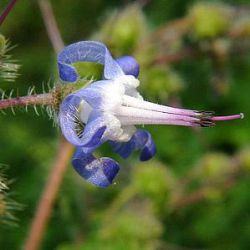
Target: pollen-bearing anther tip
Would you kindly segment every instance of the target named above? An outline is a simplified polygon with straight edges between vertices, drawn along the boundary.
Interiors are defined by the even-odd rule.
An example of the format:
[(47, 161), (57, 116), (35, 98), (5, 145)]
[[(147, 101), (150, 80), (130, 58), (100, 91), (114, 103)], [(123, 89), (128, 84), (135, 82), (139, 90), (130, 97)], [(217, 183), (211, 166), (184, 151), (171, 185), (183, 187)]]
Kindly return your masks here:
[(244, 119), (244, 113), (240, 113), (240, 119)]
[(214, 111), (199, 111), (197, 112), (195, 117), (198, 117), (202, 119), (211, 119), (209, 118), (213, 117), (214, 113)]

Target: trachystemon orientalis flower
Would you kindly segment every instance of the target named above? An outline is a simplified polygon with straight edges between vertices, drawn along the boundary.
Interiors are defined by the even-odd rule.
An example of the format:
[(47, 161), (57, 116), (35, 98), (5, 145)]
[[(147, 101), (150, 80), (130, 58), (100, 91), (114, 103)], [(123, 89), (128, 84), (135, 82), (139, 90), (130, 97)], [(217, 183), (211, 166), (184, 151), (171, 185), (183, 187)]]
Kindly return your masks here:
[(140, 150), (140, 160), (144, 161), (148, 160), (154, 156), (156, 152), (156, 147), (149, 132), (143, 129), (137, 129), (134, 125), (158, 124), (175, 125), (195, 127), (208, 127), (213, 125), (215, 121), (242, 118), (242, 114), (238, 115), (217, 117), (211, 112), (202, 112), (186, 109), (175, 108), (152, 103), (144, 100), (137, 90), (140, 83), (138, 79), (139, 71), (139, 66), (136, 60), (130, 56), (124, 56), (117, 59), (113, 59), (109, 51), (103, 43), (92, 41), (82, 41), (70, 45), (66, 47), (59, 53), (58, 58), (59, 75), (61, 80), (69, 83), (73, 83), (79, 80), (79, 76), (73, 64), (80, 61), (92, 62), (104, 65), (103, 72), (103, 79), (92, 83), (67, 96), (60, 105), (59, 118), (60, 126), (63, 134), (68, 141), (76, 146), (76, 151), (72, 159), (72, 163), (76, 171), (89, 182), (100, 187), (106, 187), (111, 184), (119, 169), (119, 164), (111, 158), (103, 157), (98, 159), (94, 157), (93, 152), (101, 145), (105, 142), (109, 142), (113, 147), (115, 152), (125, 158), (129, 157), (134, 150)]

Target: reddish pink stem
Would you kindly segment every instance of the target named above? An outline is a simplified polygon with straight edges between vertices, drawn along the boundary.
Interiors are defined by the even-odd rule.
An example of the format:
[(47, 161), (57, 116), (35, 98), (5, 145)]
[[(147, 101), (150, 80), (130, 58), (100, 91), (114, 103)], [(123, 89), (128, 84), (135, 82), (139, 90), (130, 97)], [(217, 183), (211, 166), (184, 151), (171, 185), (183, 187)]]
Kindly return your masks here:
[(47, 93), (43, 94), (40, 94), (36, 95), (19, 97), (8, 99), (6, 99), (0, 100), (0, 110), (8, 108), (10, 108), (18, 106), (38, 105), (51, 105), (53, 102), (53, 97), (51, 93)]
[(57, 155), (54, 165), (51, 169), (49, 176), (38, 205), (36, 213), (31, 226), (30, 231), (25, 243), (24, 250), (38, 250), (40, 247), (41, 241), (50, 217), (58, 192), (68, 165), (68, 163), (72, 155), (74, 149), (73, 145), (69, 144), (65, 139), (62, 139)]
[(215, 116), (210, 119), (213, 121), (225, 121), (238, 119), (242, 119), (244, 118), (244, 114), (242, 113), (236, 115), (220, 116)]
[(4, 10), (1, 14), (0, 19), (0, 26), (4, 21), (5, 19), (8, 15), (14, 6), (17, 0), (13, 0), (11, 1), (10, 1)]

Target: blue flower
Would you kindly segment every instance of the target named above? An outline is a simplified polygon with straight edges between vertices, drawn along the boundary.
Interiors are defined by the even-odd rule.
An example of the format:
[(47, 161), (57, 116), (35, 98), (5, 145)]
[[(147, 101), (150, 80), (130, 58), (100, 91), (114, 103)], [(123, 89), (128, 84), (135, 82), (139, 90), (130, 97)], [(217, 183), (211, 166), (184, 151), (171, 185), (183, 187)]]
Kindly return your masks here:
[(140, 82), (137, 78), (139, 74), (139, 66), (136, 60), (130, 56), (125, 56), (114, 60), (105, 45), (99, 42), (91, 41), (82, 41), (70, 45), (64, 48), (58, 56), (58, 63), (60, 79), (65, 82), (73, 83), (80, 79), (75, 68), (72, 64), (75, 62), (82, 61), (98, 63), (104, 65), (103, 74), (103, 80), (97, 81), (67, 96), (60, 105), (59, 121), (62, 132), (66, 139), (77, 147), (72, 160), (72, 163), (76, 171), (89, 182), (100, 187), (106, 187), (111, 184), (119, 169), (119, 164), (111, 158), (103, 157), (98, 159), (93, 156), (93, 153), (99, 146), (108, 141), (113, 147), (115, 152), (125, 158), (129, 157), (134, 150), (141, 150), (140, 160), (144, 161), (148, 160), (154, 156), (156, 152), (156, 147), (149, 132), (141, 129), (136, 129), (135, 125), (146, 124), (165, 124), (187, 126), (209, 126), (213, 125), (213, 118), (211, 112), (199, 112), (191, 110), (174, 108), (144, 101), (142, 97), (137, 90)]

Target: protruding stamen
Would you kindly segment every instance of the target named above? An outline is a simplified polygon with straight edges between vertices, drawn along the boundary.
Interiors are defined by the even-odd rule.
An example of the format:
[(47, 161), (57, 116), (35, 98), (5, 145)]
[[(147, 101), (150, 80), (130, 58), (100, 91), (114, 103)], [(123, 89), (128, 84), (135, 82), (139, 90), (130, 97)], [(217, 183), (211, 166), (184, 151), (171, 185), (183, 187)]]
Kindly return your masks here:
[(199, 127), (202, 125), (197, 123), (173, 119), (158, 119), (146, 118), (128, 117), (123, 116), (119, 117), (118, 115), (118, 118), (123, 126), (130, 125), (151, 125), (149, 124), (170, 125), (184, 126), (193, 127)]
[(209, 120), (201, 120), (197, 122), (195, 122), (195, 123), (202, 127), (211, 127), (215, 126), (215, 123), (213, 121)]
[(161, 112), (157, 111), (147, 110), (131, 107), (128, 107), (122, 106), (115, 111), (115, 114), (120, 121), (122, 125), (127, 125), (150, 124), (164, 124), (169, 125), (192, 126), (203, 126), (205, 127), (214, 125), (212, 121), (208, 119), (203, 119), (196, 117), (183, 115), (179, 115)]
[(214, 111), (198, 111), (197, 114), (197, 116), (202, 117), (203, 117), (206, 118), (204, 117), (210, 118), (214, 115)]
[(211, 121), (225, 121), (238, 119), (242, 119), (244, 118), (244, 114), (242, 113), (234, 115), (222, 116), (215, 116), (210, 118)]
[(195, 117), (200, 115), (200, 112), (197, 112), (193, 110), (176, 108), (171, 107), (157, 104), (142, 100), (126, 95), (124, 95), (123, 98), (123, 104), (124, 106), (133, 107), (139, 109), (148, 110), (166, 113), (177, 115), (187, 116), (191, 116)]
[(199, 121), (201, 119), (191, 116), (179, 115), (162, 112), (149, 110), (130, 107), (121, 106), (121, 107), (116, 110), (115, 113), (118, 116), (124, 116), (130, 118), (132, 117), (141, 118), (143, 119), (146, 118), (157, 120), (180, 120), (184, 121), (191, 122)]

